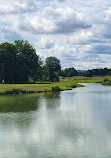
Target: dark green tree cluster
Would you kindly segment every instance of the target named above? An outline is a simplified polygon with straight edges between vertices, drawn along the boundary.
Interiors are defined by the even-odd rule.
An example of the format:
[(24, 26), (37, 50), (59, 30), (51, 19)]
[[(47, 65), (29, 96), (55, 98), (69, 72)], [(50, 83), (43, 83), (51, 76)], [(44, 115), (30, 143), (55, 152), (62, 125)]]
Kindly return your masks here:
[(60, 60), (55, 57), (48, 57), (45, 62), (45, 65), (48, 71), (48, 75), (51, 82), (56, 81), (58, 81), (59, 80), (58, 75), (58, 73), (60, 70), (61, 69)]
[(9, 83), (28, 83), (30, 78), (34, 83), (39, 80), (56, 81), (60, 80), (59, 79), (58, 76), (58, 72), (61, 69), (60, 60), (54, 57), (48, 57), (46, 60), (44, 65), (43, 65), (41, 60), (37, 54), (36, 55), (36, 50), (27, 42), (29, 41), (23, 41), (18, 40), (13, 43), (4, 43), (0, 44), (0, 82)]
[(59, 72), (61, 69), (61, 67), (60, 60), (55, 57), (51, 56), (49, 57), (47, 57), (45, 61), (45, 63), (42, 68), (42, 80), (45, 81), (55, 82), (59, 81)]
[(101, 67), (100, 69), (96, 69), (88, 70), (83, 72), (79, 72), (78, 75), (81, 76), (91, 77), (94, 76), (102, 76), (111, 75), (111, 69), (105, 68), (102, 69)]
[(83, 70), (79, 71), (75, 70), (77, 69), (71, 68), (67, 68), (65, 69), (60, 71), (59, 74), (60, 76), (65, 77), (80, 76), (90, 77), (95, 76), (102, 76), (111, 75), (111, 69), (105, 68), (101, 69), (103, 68), (98, 69), (86, 70), (81, 71)]
[(64, 77), (68, 77), (77, 76), (78, 74), (76, 69), (74, 68), (66, 68), (65, 70), (61, 70), (59, 74), (60, 76)]

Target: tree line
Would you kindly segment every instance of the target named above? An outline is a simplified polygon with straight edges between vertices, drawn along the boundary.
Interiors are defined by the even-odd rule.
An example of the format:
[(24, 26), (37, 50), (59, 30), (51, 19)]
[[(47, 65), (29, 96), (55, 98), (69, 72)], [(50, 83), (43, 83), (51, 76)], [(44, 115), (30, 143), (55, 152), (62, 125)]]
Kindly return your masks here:
[(44, 63), (36, 53), (36, 51), (33, 47), (28, 41), (18, 40), (13, 43), (1, 43), (0, 46), (0, 83), (30, 83), (28, 82), (34, 83), (37, 81), (46, 81), (55, 82), (59, 81), (59, 76), (65, 77), (80, 76), (92, 77), (93, 76), (100, 76), (111, 75), (111, 69), (106, 68), (102, 69), (94, 69), (80, 72), (75, 69), (74, 67), (70, 68), (67, 68), (63, 70), (61, 70), (61, 65), (60, 60), (53, 56), (47, 57)]
[(60, 71), (59, 75), (63, 77), (67, 77), (78, 76), (83, 76), (87, 77), (98, 76), (110, 76), (111, 74), (111, 69), (109, 68), (110, 69), (106, 68), (101, 69), (103, 68), (97, 69), (87, 70), (79, 71), (75, 70), (77, 69), (71, 68), (67, 68), (65, 69)]
[(78, 76), (84, 76), (88, 77), (97, 76), (110, 76), (111, 74), (111, 69), (109, 68), (110, 69), (106, 68), (102, 68), (98, 69), (94, 69), (81, 72), (78, 72)]

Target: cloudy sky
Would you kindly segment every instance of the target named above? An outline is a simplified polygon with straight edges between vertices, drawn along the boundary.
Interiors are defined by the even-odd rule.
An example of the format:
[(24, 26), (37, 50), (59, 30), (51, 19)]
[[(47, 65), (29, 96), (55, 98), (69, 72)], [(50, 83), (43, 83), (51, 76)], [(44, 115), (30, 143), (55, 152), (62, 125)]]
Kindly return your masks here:
[(74, 67), (77, 69), (87, 69), (98, 68), (111, 67), (111, 2), (108, 0), (0, 0), (0, 43), (5, 42), (13, 42), (16, 40), (28, 40), (36, 49), (38, 55), (44, 60), (49, 56), (54, 56), (60, 59), (63, 68), (70, 67)]

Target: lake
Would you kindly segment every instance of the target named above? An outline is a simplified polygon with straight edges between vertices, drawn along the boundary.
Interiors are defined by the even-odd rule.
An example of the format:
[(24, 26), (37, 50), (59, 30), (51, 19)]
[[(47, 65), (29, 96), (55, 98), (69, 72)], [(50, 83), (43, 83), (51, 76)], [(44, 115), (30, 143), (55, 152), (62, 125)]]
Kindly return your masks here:
[(86, 83), (84, 87), (73, 89), (73, 90), (54, 93), (38, 94), (6, 96), (0, 96), (0, 158), (111, 158), (111, 87), (103, 86), (99, 84), (89, 83), (91, 84)]

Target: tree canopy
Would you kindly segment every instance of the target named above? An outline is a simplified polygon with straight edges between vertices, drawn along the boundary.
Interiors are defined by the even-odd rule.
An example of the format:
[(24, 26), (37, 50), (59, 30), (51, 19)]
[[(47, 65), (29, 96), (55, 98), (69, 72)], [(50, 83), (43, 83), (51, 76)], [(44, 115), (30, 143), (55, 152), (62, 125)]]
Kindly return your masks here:
[(56, 74), (60, 71), (61, 67), (60, 60), (55, 57), (49, 56), (51, 57), (47, 57), (45, 63), (45, 65), (48, 71), (49, 78), (51, 82), (56, 81), (58, 81), (58, 74)]
[(76, 69), (72, 67), (73, 68), (66, 68), (65, 70), (61, 70), (59, 74), (61, 75), (59, 76), (68, 77), (77, 76), (77, 70)]
[(29, 41), (18, 41), (20, 40), (16, 41), (15, 40), (14, 44), (6, 43), (0, 44), (0, 80), (3, 81), (3, 79), (5, 83), (27, 83), (30, 76), (35, 81), (37, 78), (37, 74), (40, 66), (39, 61), (39, 57), (36, 53), (35, 49), (27, 42)]
[(102, 69), (102, 68), (98, 69), (94, 69), (81, 72), (78, 72), (78, 75), (81, 76), (91, 77), (94, 76), (100, 76), (111, 75), (111, 69), (105, 68)]
[(5, 83), (28, 83), (30, 78), (34, 83), (39, 80), (50, 81), (59, 81), (58, 72), (60, 71), (61, 67), (60, 60), (55, 57), (47, 57), (44, 65), (42, 61), (36, 53), (36, 51), (28, 42), (28, 41), (19, 40), (12, 43), (4, 43), (0, 44), (0, 83), (4, 82)]

